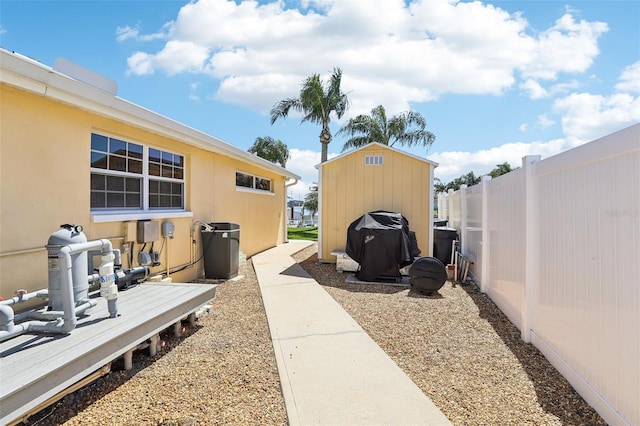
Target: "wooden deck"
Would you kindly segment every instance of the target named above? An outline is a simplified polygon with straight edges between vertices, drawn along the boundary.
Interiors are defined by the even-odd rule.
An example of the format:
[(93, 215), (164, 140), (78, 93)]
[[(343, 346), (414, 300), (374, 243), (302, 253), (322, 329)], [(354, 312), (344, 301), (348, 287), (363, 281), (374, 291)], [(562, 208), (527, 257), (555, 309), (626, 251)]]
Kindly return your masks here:
[(125, 355), (125, 360), (138, 345), (156, 336), (162, 331), (178, 323), (184, 318), (195, 312), (198, 308), (214, 299), (217, 286), (205, 284), (159, 283), (146, 283), (118, 293), (118, 317), (110, 319), (105, 298), (98, 298), (97, 306), (88, 311), (88, 316), (79, 319), (77, 327), (70, 334), (25, 334), (0, 343), (0, 425), (6, 425), (22, 420), (24, 416), (65, 390), (89, 376), (115, 359)]

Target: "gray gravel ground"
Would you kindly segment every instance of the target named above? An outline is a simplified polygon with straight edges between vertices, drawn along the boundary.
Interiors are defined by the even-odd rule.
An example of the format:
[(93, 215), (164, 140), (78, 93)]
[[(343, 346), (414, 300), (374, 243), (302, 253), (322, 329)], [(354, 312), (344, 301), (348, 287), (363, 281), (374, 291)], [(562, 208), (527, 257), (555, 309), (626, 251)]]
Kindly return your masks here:
[(426, 297), (405, 287), (370, 284), (345, 284), (345, 274), (336, 273), (334, 266), (317, 264), (317, 246), (308, 248), (295, 256), (296, 261), (343, 307), (441, 410), (456, 425), (606, 425), (604, 421), (582, 398), (533, 345), (524, 343), (520, 338), (520, 333), (493, 303), (473, 285), (461, 285), (448, 282), (435, 294)]
[[(372, 284), (346, 284), (345, 275), (336, 272), (335, 266), (317, 264), (317, 246), (312, 246), (294, 256), (304, 269), (322, 285), (431, 399), (455, 425), (602, 425), (606, 424), (533, 346), (522, 342), (518, 331), (486, 296), (479, 293), (473, 285), (455, 285), (448, 283), (433, 296), (423, 296), (406, 288)], [(212, 312), (201, 319), (199, 325), (178, 339), (166, 334), (164, 349), (152, 359), (143, 351), (134, 353), (134, 370), (124, 372), (121, 361), (115, 362), (111, 373), (31, 417), (26, 424), (53, 425), (286, 425), (287, 419), (265, 313), (252, 265), (250, 261), (241, 270), (242, 280), (220, 283)]]

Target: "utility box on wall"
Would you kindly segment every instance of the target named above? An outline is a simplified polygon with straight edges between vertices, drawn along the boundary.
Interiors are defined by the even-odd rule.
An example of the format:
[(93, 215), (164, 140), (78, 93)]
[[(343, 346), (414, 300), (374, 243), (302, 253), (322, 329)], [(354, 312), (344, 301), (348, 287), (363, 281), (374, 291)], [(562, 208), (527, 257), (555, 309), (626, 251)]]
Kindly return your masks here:
[(137, 221), (137, 243), (144, 243), (156, 241), (159, 239), (159, 223), (152, 221)]

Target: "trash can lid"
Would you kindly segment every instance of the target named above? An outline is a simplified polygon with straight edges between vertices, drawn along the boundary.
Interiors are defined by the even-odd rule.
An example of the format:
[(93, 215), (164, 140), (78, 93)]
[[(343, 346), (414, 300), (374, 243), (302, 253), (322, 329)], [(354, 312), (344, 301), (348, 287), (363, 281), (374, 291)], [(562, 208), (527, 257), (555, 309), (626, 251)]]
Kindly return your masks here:
[(450, 227), (446, 226), (437, 226), (439, 227), (434, 227), (435, 230), (444, 231), (453, 231), (457, 232), (457, 229), (455, 228)]

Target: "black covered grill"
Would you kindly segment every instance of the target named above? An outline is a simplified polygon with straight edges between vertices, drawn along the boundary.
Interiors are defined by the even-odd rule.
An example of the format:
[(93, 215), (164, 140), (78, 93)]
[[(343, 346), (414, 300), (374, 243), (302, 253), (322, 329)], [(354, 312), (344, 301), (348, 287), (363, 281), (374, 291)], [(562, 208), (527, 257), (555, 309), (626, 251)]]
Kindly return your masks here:
[(421, 254), (416, 242), (415, 234), (409, 230), (409, 222), (399, 213), (384, 211), (376, 211), (365, 214), (348, 226), (347, 235), (346, 254), (354, 260), (359, 263), (360, 267), (356, 274), (357, 279), (364, 281), (395, 280), (400, 277), (400, 269), (413, 263), (415, 256)]

